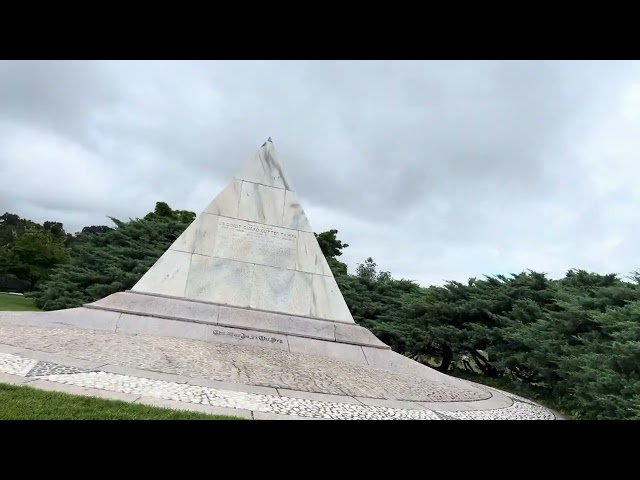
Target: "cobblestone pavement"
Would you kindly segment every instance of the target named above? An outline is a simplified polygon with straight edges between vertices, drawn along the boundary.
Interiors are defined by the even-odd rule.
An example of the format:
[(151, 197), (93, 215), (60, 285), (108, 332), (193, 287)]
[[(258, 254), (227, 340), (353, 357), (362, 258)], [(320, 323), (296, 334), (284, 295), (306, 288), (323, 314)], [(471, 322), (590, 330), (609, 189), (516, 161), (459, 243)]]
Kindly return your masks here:
[(426, 409), (408, 409), (314, 400), (293, 397), (233, 391), (100, 371), (99, 369), (84, 369), (31, 359), (15, 354), (0, 354), (0, 373), (35, 378), (51, 382), (112, 392), (116, 392), (143, 397), (216, 407), (246, 410), (271, 414), (280, 414), (319, 419), (354, 420), (454, 420), (458, 419), (487, 420), (491, 419), (550, 420), (554, 419), (553, 414), (542, 407), (514, 399), (512, 406), (487, 410), (461, 411), (442, 411)]
[(208, 342), (178, 338), (103, 332), (93, 330), (0, 325), (0, 343), (85, 360), (95, 361), (139, 369), (219, 381), (328, 394), (396, 400), (434, 402), (473, 401), (491, 398), (489, 390), (453, 380), (449, 383), (442, 381), (406, 375), (368, 366), (360, 366), (337, 360), (257, 347)]

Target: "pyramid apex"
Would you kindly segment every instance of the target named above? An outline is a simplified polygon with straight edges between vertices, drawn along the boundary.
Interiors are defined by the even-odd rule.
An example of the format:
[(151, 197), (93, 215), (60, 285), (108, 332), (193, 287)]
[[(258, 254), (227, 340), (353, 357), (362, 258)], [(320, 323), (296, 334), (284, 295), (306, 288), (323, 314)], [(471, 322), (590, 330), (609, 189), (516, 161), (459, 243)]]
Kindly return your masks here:
[(277, 151), (273, 145), (271, 137), (269, 137), (254, 154), (251, 158), (234, 178), (239, 180), (292, 191), (296, 190), (288, 179), (279, 160)]

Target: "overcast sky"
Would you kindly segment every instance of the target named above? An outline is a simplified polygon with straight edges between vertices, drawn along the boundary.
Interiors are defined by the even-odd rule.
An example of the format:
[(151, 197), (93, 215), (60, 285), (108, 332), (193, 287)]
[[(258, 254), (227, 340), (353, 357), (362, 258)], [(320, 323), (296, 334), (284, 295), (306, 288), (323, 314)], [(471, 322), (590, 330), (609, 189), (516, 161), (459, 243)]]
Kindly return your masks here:
[(157, 201), (199, 213), (264, 141), (271, 135), (315, 231), (339, 229), (339, 238), (350, 245), (342, 258), (351, 269), (370, 255), (381, 269), (426, 285), (490, 274), (538, 270), (557, 278), (570, 268), (625, 274), (640, 267), (637, 243), (640, 235), (640, 62), (446, 61), (186, 61), (6, 62), (0, 62), (0, 214), (7, 211), (38, 221), (62, 221), (69, 232), (87, 225), (110, 224), (106, 214), (123, 219), (145, 215)]

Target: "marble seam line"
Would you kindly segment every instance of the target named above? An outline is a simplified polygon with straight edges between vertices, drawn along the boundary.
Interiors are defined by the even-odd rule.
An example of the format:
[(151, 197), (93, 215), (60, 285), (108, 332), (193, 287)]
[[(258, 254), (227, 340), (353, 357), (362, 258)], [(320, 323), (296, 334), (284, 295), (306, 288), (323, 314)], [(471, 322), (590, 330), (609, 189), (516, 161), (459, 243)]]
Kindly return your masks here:
[[(265, 212), (265, 200), (262, 196), (260, 189), (254, 187), (255, 195), (254, 199), (257, 199), (257, 202), (254, 202), (254, 206), (258, 214), (258, 218), (264, 221), (261, 223), (265, 223), (267, 219)], [(284, 206), (284, 200), (283, 202), (283, 208)]]
[[(286, 207), (287, 201), (287, 192), (285, 189), (285, 192), (283, 206), (281, 218), (281, 224), (284, 225), (284, 215)], [(298, 242), (299, 240), (299, 234), (298, 236)]]
[[(307, 320), (320, 321), (352, 326), (358, 324), (338, 320), (334, 320), (318, 317), (312, 317), (291, 313), (284, 313), (276, 311), (260, 309), (252, 307), (239, 307), (234, 305), (218, 303), (196, 299), (191, 299), (162, 294), (158, 294), (149, 292), (141, 291), (126, 290), (125, 292), (116, 292), (119, 293), (129, 293), (135, 295), (144, 295), (153, 297), (157, 297), (176, 300), (183, 302), (191, 302), (241, 310), (285, 316)], [(82, 305), (86, 308), (101, 309), (105, 309), (105, 307), (96, 306), (90, 303)]]
[(361, 352), (362, 352), (363, 357), (365, 360), (365, 364), (369, 366), (372, 366), (369, 362), (365, 353), (363, 346), (360, 345), (359, 347)]
[[(66, 323), (62, 321), (51, 320), (51, 324), (58, 326), (74, 328), (74, 329), (81, 328), (76, 324), (70, 323)], [(117, 332), (118, 324), (121, 314), (116, 321), (116, 323), (113, 329), (113, 330), (108, 329), (104, 329), (104, 331), (106, 331), (110, 333), (115, 333)], [(113, 312), (116, 313), (121, 313), (119, 312)], [(45, 313), (47, 312), (42, 312)]]
[(234, 177), (233, 179), (241, 182), (245, 182), (263, 186), (265, 187), (272, 188), (279, 190), (283, 190), (287, 191), (296, 192), (290, 188), (283, 188), (258, 182), (251, 181), (242, 179), (243, 178)]
[[(224, 257), (213, 255), (207, 255), (178, 249), (171, 246), (168, 250), (174, 251), (182, 253), (186, 253), (192, 256), (197, 255), (210, 258), (215, 258), (223, 260), (228, 260), (236, 262), (243, 263), (255, 266), (260, 266), (302, 273), (335, 279), (334, 275), (327, 275), (320, 273), (314, 273), (301, 270), (294, 268), (280, 267), (267, 264), (253, 262)], [(190, 262), (189, 271), (191, 264)], [(186, 292), (186, 285), (185, 290)]]
[[(235, 211), (237, 216), (239, 216), (241, 199), (242, 197), (243, 186), (244, 180), (240, 180), (237, 203), (236, 209)], [(225, 217), (228, 218), (233, 218), (231, 217)]]
[[(183, 297), (185, 297), (186, 299), (187, 294), (187, 290), (189, 274), (191, 270), (193, 257), (193, 252), (189, 257), (189, 265), (187, 271), (187, 279), (184, 286), (183, 293)], [(194, 250), (195, 248), (195, 240), (194, 242)], [(253, 279), (252, 277), (252, 281), (253, 283)]]
[(123, 313), (121, 312), (116, 312), (119, 313), (118, 317), (116, 321), (116, 324), (114, 332), (117, 333), (119, 328), (119, 323), (122, 317)]

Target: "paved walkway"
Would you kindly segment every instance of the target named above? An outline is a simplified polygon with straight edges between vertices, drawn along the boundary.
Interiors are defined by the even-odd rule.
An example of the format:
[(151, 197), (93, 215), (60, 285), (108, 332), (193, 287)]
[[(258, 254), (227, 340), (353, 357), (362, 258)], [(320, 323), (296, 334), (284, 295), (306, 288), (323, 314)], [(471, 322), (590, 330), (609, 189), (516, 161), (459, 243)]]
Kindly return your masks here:
[(555, 419), (553, 412), (525, 399), (497, 390), (458, 380), (431, 380), (309, 355), (294, 354), (277, 350), (168, 337), (105, 332), (68, 328), (46, 328), (2, 323), (0, 318), (0, 382), (28, 385), (39, 388), (161, 406), (257, 419), (413, 419), (417, 420), (476, 419)]

